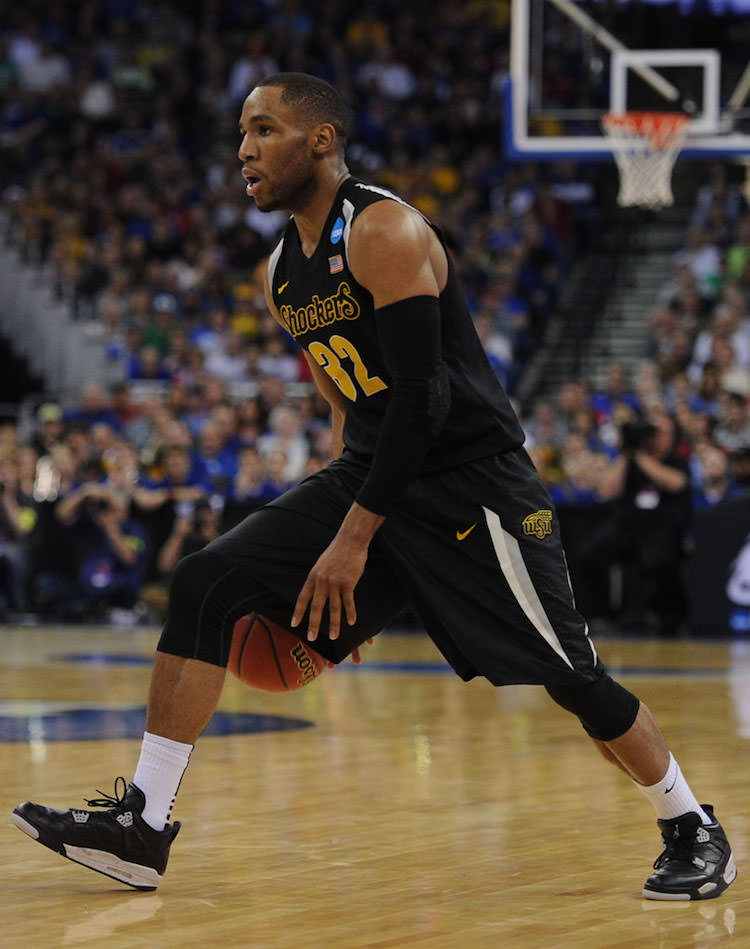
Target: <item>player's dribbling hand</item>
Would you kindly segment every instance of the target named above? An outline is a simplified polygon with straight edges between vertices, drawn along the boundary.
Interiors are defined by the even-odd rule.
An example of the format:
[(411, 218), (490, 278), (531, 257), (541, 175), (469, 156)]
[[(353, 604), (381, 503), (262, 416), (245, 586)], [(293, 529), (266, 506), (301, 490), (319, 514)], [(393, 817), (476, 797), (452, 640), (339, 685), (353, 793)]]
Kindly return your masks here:
[(291, 623), (292, 628), (298, 626), (309, 606), (310, 611), (307, 635), (309, 641), (315, 641), (319, 633), (322, 614), (327, 603), (329, 611), (329, 639), (334, 640), (339, 637), (343, 610), (348, 625), (355, 625), (357, 618), (354, 590), (364, 571), (370, 542), (385, 518), (354, 502), (349, 510), (333, 540), (320, 556), (309, 573), (296, 602)]
[(312, 642), (317, 640), (324, 608), (328, 603), (329, 617), (328, 637), (332, 640), (338, 639), (343, 614), (349, 626), (356, 624), (357, 615), (354, 597), (354, 590), (364, 570), (368, 549), (352, 543), (338, 534), (318, 559), (308, 575), (297, 599), (291, 623), (293, 628), (299, 624), (309, 607), (307, 639)]

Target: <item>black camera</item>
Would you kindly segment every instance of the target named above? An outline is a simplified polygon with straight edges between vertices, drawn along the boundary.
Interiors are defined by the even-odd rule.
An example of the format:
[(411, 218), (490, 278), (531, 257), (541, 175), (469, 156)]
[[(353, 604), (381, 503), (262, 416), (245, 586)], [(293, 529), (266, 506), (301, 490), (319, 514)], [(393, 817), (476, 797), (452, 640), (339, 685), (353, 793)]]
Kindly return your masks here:
[(622, 451), (626, 453), (641, 450), (647, 447), (648, 443), (657, 430), (655, 426), (649, 422), (640, 419), (626, 422), (620, 427), (621, 445)]

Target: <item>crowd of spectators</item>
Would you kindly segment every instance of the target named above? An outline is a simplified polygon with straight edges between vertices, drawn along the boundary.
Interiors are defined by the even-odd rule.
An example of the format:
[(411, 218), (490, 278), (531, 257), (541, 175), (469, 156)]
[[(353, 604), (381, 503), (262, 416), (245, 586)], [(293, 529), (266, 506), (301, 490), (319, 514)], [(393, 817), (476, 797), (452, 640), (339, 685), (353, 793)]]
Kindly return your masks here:
[[(616, 609), (621, 620), (643, 628), (647, 618), (662, 632), (675, 632), (684, 624), (694, 514), (722, 502), (750, 495), (750, 207), (741, 186), (732, 183), (725, 167), (717, 164), (708, 169), (705, 183), (698, 189), (681, 248), (655, 297), (640, 362), (630, 380), (620, 364), (609, 365), (607, 385), (599, 390), (582, 380), (569, 381), (552, 400), (539, 400), (526, 422), (527, 445), (564, 518), (566, 508), (591, 506), (596, 514), (576, 534), (576, 543), (568, 546), (572, 569), (589, 615), (608, 616)], [(628, 582), (614, 605), (612, 601), (607, 574), (615, 564)]]
[(8, 607), (17, 612), (30, 611), (62, 619), (107, 618), (124, 623), (164, 614), (168, 577), (179, 558), (194, 551), (331, 459), (331, 438), (327, 405), (318, 395), (302, 394), (290, 405), (283, 384), (266, 386), (261, 394), (236, 403), (227, 398), (222, 383), (184, 390), (174, 386), (140, 404), (133, 401), (129, 383), (120, 383), (107, 395), (95, 384), (87, 386), (80, 404), (67, 410), (52, 401), (39, 406), (32, 436), (24, 439), (15, 423), (7, 423), (0, 432), (0, 587)]
[(45, 264), (60, 293), (106, 340), (114, 374), (132, 380), (174, 381), (188, 386), (207, 374), (229, 383), (262, 371), (305, 382), (305, 365), (264, 314), (260, 268), (286, 219), (282, 213), (261, 214), (247, 198), (240, 175), (238, 119), (243, 100), (257, 79), (279, 70), (310, 71), (334, 82), (352, 105), (355, 133), (347, 156), (352, 172), (399, 193), (442, 228), (478, 320), (488, 329), (488, 349), (499, 377), (511, 388), (542, 334), (576, 252), (591, 236), (596, 214), (591, 173), (564, 164), (541, 168), (508, 165), (502, 153), (502, 80), (508, 69), (509, 20), (496, 3), (373, 2), (358, 12), (340, 0), (310, 8), (299, 0), (258, 0), (241, 4), (209, 0), (188, 5), (140, 0), (88, 0), (82, 3), (31, 4), (0, 15), (0, 165), (13, 236), (28, 259)]
[[(52, 401), (39, 406), (32, 433), (8, 423), (0, 431), (0, 588), (9, 608), (62, 618), (106, 618), (123, 624), (163, 616), (169, 575), (179, 557), (193, 551), (332, 457), (327, 405), (311, 388), (299, 387), (290, 399), (286, 371), (257, 371), (258, 394), (232, 399), (228, 383), (205, 371), (185, 385), (173, 379), (137, 399), (139, 383), (125, 380), (106, 392), (97, 384), (86, 385), (79, 404), (64, 407)], [(750, 213), (739, 191), (722, 204), (737, 211), (711, 243), (715, 268), (701, 284), (698, 267), (687, 263), (707, 192), (701, 190), (685, 243), (656, 298), (642, 362), (631, 380), (620, 364), (609, 365), (607, 385), (597, 389), (582, 379), (571, 380), (550, 398), (537, 400), (522, 416), (529, 451), (559, 510), (564, 527), (583, 511), (589, 514), (568, 553), (579, 603), (592, 618), (633, 613), (631, 625), (643, 629), (647, 619), (662, 633), (679, 633), (685, 622), (685, 565), (689, 561), (693, 512), (739, 497), (750, 497)], [(611, 600), (611, 566), (621, 565), (631, 582), (616, 604)], [(223, 331), (219, 320), (202, 334), (210, 339)], [(706, 187), (722, 192), (720, 173)], [(299, 361), (290, 351), (283, 359)]]
[[(284, 215), (259, 213), (245, 196), (237, 156), (239, 106), (254, 80), (282, 68), (314, 72), (336, 83), (352, 104), (356, 132), (348, 155), (352, 172), (400, 193), (441, 227), (463, 282), (480, 336), (499, 379), (513, 393), (526, 361), (539, 343), (574, 259), (596, 235), (596, 173), (585, 167), (508, 165), (499, 146), (508, 45), (507, 7), (494, 2), (372, 3), (357, 12), (334, 0), (312, 13), (300, 0), (236, 3), (211, 0), (186, 5), (135, 0), (88, 0), (77, 4), (33, 2), (0, 14), (0, 161), (9, 236), (103, 341), (112, 369), (113, 386), (87, 385), (79, 405), (41, 404), (32, 433), (9, 424), (0, 429), (0, 591), (9, 609), (65, 618), (106, 617), (123, 624), (163, 614), (168, 578), (175, 561), (331, 458), (326, 406), (311, 390), (305, 361), (265, 311), (261, 275), (264, 260), (285, 221)], [(523, 411), (528, 447), (560, 510), (614, 506), (616, 515), (577, 553), (573, 578), (588, 590), (603, 590), (602, 568), (642, 556), (638, 531), (664, 526), (662, 546), (650, 547), (649, 583), (674, 590), (664, 630), (675, 631), (685, 619), (681, 571), (689, 545), (691, 510), (749, 490), (750, 216), (743, 194), (717, 169), (699, 193), (684, 247), (654, 306), (645, 361), (632, 379), (616, 364), (602, 392), (580, 379)], [(610, 595), (587, 602), (595, 616), (612, 612)], [(640, 609), (653, 607), (653, 592), (637, 582)]]

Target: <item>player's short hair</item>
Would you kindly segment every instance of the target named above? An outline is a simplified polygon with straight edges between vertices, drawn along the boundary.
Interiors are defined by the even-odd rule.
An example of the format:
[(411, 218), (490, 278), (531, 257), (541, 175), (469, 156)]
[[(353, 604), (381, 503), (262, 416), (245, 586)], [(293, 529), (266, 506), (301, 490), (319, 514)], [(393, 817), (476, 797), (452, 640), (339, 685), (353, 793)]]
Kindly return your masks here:
[(295, 72), (282, 72), (266, 77), (257, 83), (255, 87), (273, 86), (282, 88), (281, 103), (293, 106), (311, 124), (328, 122), (336, 129), (338, 149), (343, 151), (352, 133), (352, 121), (350, 111), (340, 93), (328, 82), (310, 74)]

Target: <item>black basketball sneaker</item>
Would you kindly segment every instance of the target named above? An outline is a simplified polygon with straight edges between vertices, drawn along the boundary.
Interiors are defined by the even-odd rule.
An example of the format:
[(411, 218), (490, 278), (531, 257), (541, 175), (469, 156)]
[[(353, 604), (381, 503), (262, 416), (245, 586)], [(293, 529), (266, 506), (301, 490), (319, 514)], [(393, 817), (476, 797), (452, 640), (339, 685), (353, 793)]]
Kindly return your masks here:
[[(736, 866), (728, 840), (719, 822), (715, 821), (709, 825), (703, 825), (698, 814), (690, 812), (676, 819), (658, 820), (665, 848), (654, 864), (655, 872), (647, 880), (643, 890), (643, 897), (656, 900), (700, 900), (718, 897), (736, 878)], [(703, 804), (703, 808), (709, 817), (714, 818), (712, 806)]]
[(167, 864), (170, 846), (180, 827), (180, 823), (169, 824), (161, 831), (154, 830), (141, 817), (145, 804), (145, 798), (141, 790), (134, 785), (127, 786), (125, 779), (119, 776), (115, 782), (115, 795), (85, 801), (91, 808), (105, 808), (101, 811), (80, 809), (54, 810), (39, 804), (24, 802), (14, 809), (10, 819), (21, 830), (40, 843), (70, 859), (139, 890), (155, 890), (161, 881)]

